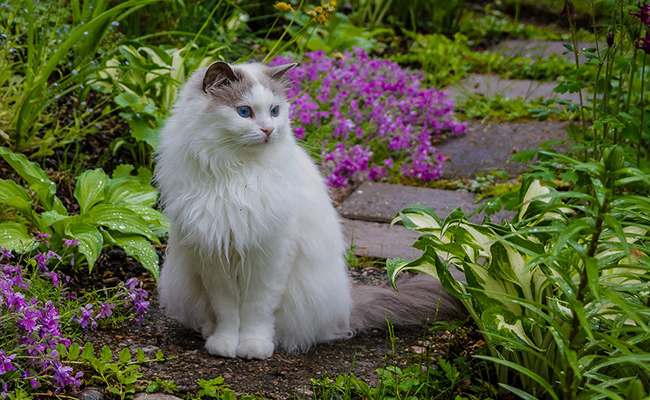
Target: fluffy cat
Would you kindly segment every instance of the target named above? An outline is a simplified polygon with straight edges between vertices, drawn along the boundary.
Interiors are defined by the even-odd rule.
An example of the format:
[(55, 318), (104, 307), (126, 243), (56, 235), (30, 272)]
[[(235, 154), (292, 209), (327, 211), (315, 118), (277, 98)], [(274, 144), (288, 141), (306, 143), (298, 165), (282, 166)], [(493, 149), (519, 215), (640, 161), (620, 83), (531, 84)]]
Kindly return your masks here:
[(238, 65), (216, 62), (190, 77), (161, 133), (155, 178), (161, 193), (163, 208), (171, 223), (167, 254), (160, 276), (159, 295), (167, 314), (186, 326), (202, 333), (209, 353), (220, 356), (265, 359), (278, 347), (290, 352), (307, 350), (316, 343), (351, 337), (357, 332), (384, 325), (389, 316), (396, 325), (418, 324), (429, 315), (442, 320), (465, 315), (462, 305), (431, 279), (415, 278), (402, 282), (399, 293), (389, 288), (351, 287), (344, 259), (344, 243), (338, 218), (318, 169), (295, 140), (291, 129), (286, 91), (289, 83), (283, 75), (296, 64), (269, 67), (255, 63)]

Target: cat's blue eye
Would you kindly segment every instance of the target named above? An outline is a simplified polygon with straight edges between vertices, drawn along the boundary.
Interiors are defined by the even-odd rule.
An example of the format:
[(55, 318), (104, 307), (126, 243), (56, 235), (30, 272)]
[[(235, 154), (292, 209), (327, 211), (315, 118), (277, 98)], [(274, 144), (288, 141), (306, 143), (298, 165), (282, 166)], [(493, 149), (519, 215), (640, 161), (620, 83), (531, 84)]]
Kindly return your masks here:
[(237, 108), (237, 111), (240, 116), (244, 118), (247, 118), (251, 116), (252, 112), (251, 108), (248, 106), (241, 106)]
[(275, 105), (270, 111), (271, 116), (275, 117), (279, 115), (279, 106)]

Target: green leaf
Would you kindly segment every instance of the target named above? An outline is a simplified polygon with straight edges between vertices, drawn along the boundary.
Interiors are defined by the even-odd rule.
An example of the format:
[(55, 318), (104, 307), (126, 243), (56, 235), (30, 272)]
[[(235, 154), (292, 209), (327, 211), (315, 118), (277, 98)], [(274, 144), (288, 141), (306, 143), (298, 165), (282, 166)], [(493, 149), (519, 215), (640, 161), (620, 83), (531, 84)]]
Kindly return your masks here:
[(525, 367), (512, 362), (494, 357), (485, 356), (479, 355), (475, 355), (476, 358), (487, 360), (499, 364), (504, 365), (518, 372), (523, 375), (527, 376), (538, 384), (548, 393), (551, 398), (555, 400), (559, 400), (559, 399), (552, 386), (543, 378), (538, 374)]
[(14, 208), (27, 218), (31, 218), (32, 201), (28, 193), (24, 188), (13, 181), (9, 180), (0, 180), (0, 203), (1, 203)]
[(132, 131), (131, 136), (138, 142), (146, 142), (151, 148), (156, 149), (158, 144), (159, 135), (158, 134), (158, 128), (151, 128), (147, 120), (143, 118), (130, 121), (130, 126)]
[(79, 176), (74, 192), (74, 196), (80, 204), (80, 213), (86, 213), (91, 207), (104, 199), (106, 187), (109, 181), (109, 179), (102, 169), (87, 170)]
[(84, 349), (81, 355), (82, 359), (89, 361), (95, 358), (94, 352), (94, 348), (91, 342), (86, 342), (84, 346)]
[(137, 214), (149, 224), (149, 228), (160, 238), (168, 236), (170, 225), (169, 219), (165, 215), (149, 206), (145, 206), (129, 203), (125, 203), (120, 201), (115, 204), (126, 208)]
[(27, 229), (24, 225), (14, 222), (4, 222), (0, 224), (0, 247), (13, 252), (20, 253), (25, 253), (33, 250), (37, 248), (39, 244), (28, 233)]
[(68, 351), (67, 359), (71, 361), (75, 361), (79, 358), (80, 354), (80, 347), (78, 343), (74, 342), (70, 344)]
[(104, 345), (101, 352), (100, 356), (100, 360), (105, 364), (110, 362), (112, 358), (112, 353), (108, 345)]
[(148, 182), (144, 182), (136, 177), (130, 176), (110, 180), (108, 187), (106, 201), (110, 203), (114, 203), (121, 200), (127, 202), (151, 207), (155, 204), (158, 197), (158, 191), (154, 188)]
[(89, 224), (81, 222), (66, 225), (65, 230), (66, 236), (79, 241), (78, 250), (85, 256), (89, 266), (89, 270), (91, 271), (101, 252), (103, 245), (103, 237), (97, 228)]
[(138, 235), (126, 234), (114, 231), (110, 231), (105, 233), (111, 237), (112, 243), (123, 248), (126, 253), (134, 258), (138, 261), (158, 280), (159, 274), (159, 259), (154, 246), (149, 241), (143, 237)]
[(11, 152), (8, 148), (0, 147), (0, 154), (4, 159), (16, 172), (19, 176), (25, 180), (30, 187), (36, 194), (43, 207), (47, 210), (52, 210), (53, 204), (53, 199), (56, 192), (56, 186), (49, 178), (46, 172), (41, 169), (37, 164), (28, 160), (24, 155)]
[(438, 229), (442, 226), (442, 221), (437, 216), (433, 210), (425, 206), (415, 205), (416, 206), (411, 206), (404, 209), (395, 217), (391, 223), (391, 226), (396, 223), (401, 221), (405, 228), (411, 230), (426, 231)]
[(129, 92), (122, 92), (114, 98), (114, 101), (119, 105), (123, 107), (128, 107), (134, 104), (136, 104), (140, 103), (140, 99), (136, 94)]
[(117, 205), (103, 204), (97, 204), (86, 214), (94, 220), (96, 224), (125, 234), (132, 234), (141, 235), (147, 238), (151, 241), (159, 243), (157, 236), (149, 229), (148, 224), (145, 220), (134, 212), (126, 208)]
[(128, 348), (123, 348), (119, 355), (119, 362), (123, 364), (126, 364), (130, 362), (131, 360), (131, 356), (130, 352)]

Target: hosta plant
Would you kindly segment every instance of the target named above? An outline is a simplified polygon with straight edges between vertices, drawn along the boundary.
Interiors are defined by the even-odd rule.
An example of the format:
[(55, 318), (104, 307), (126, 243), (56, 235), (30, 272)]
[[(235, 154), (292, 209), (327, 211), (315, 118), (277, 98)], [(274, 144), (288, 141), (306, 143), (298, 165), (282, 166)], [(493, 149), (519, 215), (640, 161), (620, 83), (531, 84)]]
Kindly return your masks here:
[(79, 214), (70, 214), (56, 195), (56, 186), (42, 169), (23, 155), (14, 153), (0, 146), (0, 155), (27, 184), (28, 189), (10, 180), (0, 180), (0, 204), (9, 208), (8, 217), (13, 220), (0, 223), (0, 247), (19, 253), (34, 251), (41, 244), (37, 236), (29, 232), (40, 232), (51, 237), (49, 243), (55, 250), (63, 247), (66, 239), (79, 241), (77, 262), (85, 259), (91, 270), (103, 247), (119, 246), (136, 259), (157, 278), (158, 275), (158, 256), (151, 242), (159, 243), (159, 238), (167, 235), (169, 224), (168, 219), (153, 207), (157, 201), (158, 191), (150, 185), (151, 173), (141, 167), (137, 176), (131, 175), (133, 167), (128, 165), (118, 166), (111, 179), (101, 169), (89, 170), (80, 175), (76, 183), (74, 195), (79, 207)]
[[(439, 279), (447, 290), (462, 300), (489, 344), (490, 354), (482, 357), (495, 363), (500, 385), (525, 399), (592, 399), (596, 398), (637, 399), (646, 398), (650, 381), (650, 306), (650, 249), (648, 235), (650, 228), (650, 196), (629, 194), (628, 188), (632, 186), (650, 188), (650, 179), (642, 171), (626, 166), (619, 146), (605, 150), (603, 159), (581, 162), (567, 156), (542, 152), (540, 156), (550, 157), (572, 177), (575, 191), (558, 191), (530, 177), (524, 181), (520, 193), (518, 214), (512, 222), (472, 224), (459, 209), (442, 221), (430, 209), (420, 206), (407, 207), (393, 221), (401, 221), (405, 227), (423, 233), (414, 245), (424, 253), (415, 261), (389, 260), (389, 275), (393, 283), (400, 272), (408, 270), (427, 273)], [(453, 264), (465, 273), (465, 281), (455, 280), (448, 270)]]

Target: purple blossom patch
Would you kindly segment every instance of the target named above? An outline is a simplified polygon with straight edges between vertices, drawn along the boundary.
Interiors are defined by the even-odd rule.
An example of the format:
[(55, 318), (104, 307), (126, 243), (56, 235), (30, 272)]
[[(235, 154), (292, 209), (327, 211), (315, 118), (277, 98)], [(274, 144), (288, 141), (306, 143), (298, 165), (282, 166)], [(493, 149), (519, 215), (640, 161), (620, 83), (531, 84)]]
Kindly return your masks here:
[[(285, 74), (295, 84), (288, 90), (288, 96), (292, 103), (290, 115), (294, 122), (296, 137), (308, 141), (315, 132), (328, 132), (329, 136), (322, 144), (323, 161), (329, 173), (325, 181), (332, 186), (347, 186), (354, 175), (365, 174), (372, 180), (382, 180), (392, 173), (425, 181), (438, 178), (443, 160), (442, 155), (431, 143), (434, 138), (442, 133), (463, 134), (467, 126), (453, 117), (454, 102), (446, 92), (422, 86), (423, 74), (403, 69), (395, 63), (387, 60), (373, 59), (358, 49), (344, 53), (342, 58), (327, 57), (324, 52), (306, 53), (298, 66)], [(278, 57), (270, 65), (288, 63), (289, 59)], [(304, 94), (302, 88), (310, 88)]]

